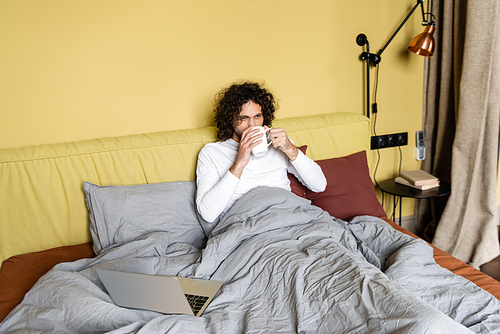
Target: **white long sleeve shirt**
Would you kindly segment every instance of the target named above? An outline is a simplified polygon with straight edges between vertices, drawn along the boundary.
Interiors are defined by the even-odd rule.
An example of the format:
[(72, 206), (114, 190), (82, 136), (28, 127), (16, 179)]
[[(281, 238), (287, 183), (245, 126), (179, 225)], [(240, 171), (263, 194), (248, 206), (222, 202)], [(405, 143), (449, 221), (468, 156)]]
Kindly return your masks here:
[(199, 214), (208, 222), (212, 222), (226, 213), (235, 201), (248, 191), (258, 186), (265, 186), (278, 187), (290, 190), (290, 183), (286, 173), (289, 172), (296, 176), (303, 185), (315, 192), (323, 192), (326, 186), (326, 179), (320, 167), (300, 151), (296, 159), (292, 163), (283, 152), (271, 146), (265, 155), (257, 158), (252, 155), (240, 178), (233, 175), (229, 170), (236, 158), (240, 144), (231, 138), (223, 142), (210, 143), (204, 146), (198, 155), (197, 174), (197, 188), (196, 203)]

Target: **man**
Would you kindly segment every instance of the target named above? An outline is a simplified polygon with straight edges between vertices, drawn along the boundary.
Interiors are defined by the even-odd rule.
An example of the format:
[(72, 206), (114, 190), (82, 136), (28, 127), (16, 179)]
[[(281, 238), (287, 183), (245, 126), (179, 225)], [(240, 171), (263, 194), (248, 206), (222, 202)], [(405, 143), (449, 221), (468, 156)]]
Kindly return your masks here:
[[(224, 215), (235, 201), (254, 187), (263, 186), (281, 187), (290, 190), (290, 185), (287, 172), (294, 174), (306, 187), (315, 192), (323, 192), (326, 186), (326, 179), (320, 167), (300, 151), (288, 137), (284, 129), (280, 128), (269, 128), (275, 117), (276, 103), (272, 94), (267, 90), (256, 83), (245, 82), (241, 84), (234, 84), (218, 93), (215, 100), (215, 121), (218, 130), (217, 134), (219, 141), (205, 145), (199, 153), (197, 168), (197, 192), (196, 203), (199, 214), (208, 222), (213, 222)], [(254, 157), (251, 152), (253, 148), (266, 138), (253, 126), (263, 126), (270, 134), (272, 145), (264, 156)]]

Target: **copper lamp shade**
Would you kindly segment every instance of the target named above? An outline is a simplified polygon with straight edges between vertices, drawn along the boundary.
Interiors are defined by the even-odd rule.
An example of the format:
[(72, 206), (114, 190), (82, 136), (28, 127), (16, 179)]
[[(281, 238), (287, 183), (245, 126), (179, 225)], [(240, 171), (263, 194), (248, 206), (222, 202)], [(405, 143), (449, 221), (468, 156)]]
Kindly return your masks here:
[(434, 43), (433, 35), (434, 29), (434, 25), (429, 25), (425, 27), (424, 32), (416, 36), (411, 42), (408, 47), (409, 50), (414, 53), (426, 57), (430, 57), (433, 55)]

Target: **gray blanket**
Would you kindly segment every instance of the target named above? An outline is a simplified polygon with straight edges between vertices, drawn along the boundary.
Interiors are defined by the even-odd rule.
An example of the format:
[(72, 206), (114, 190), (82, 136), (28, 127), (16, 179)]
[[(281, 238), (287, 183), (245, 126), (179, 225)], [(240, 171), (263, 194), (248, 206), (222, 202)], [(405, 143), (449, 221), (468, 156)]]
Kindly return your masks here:
[[(22, 302), (0, 325), (0, 333), (98, 333), (102, 332), (123, 333), (346, 333), (500, 333), (500, 302), (492, 296), (469, 281), (438, 266), (432, 258), (432, 249), (426, 243), (396, 231), (381, 219), (365, 216), (346, 222), (333, 218), (307, 201), (281, 189), (258, 187), (239, 199), (213, 231), (205, 247), (201, 250), (187, 244), (177, 243), (165, 232), (148, 233), (129, 242), (111, 247), (97, 257), (58, 265), (38, 281)], [(165, 315), (149, 311), (127, 309), (115, 306), (95, 273), (97, 268), (222, 280), (225, 284), (201, 317), (181, 315)]]

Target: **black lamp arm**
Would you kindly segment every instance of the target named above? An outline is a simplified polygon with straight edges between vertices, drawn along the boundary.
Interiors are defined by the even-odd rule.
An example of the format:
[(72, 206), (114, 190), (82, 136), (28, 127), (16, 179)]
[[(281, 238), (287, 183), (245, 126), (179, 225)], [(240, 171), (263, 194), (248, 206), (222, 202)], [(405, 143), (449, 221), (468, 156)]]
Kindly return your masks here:
[(422, 16), (425, 23), (425, 15), (423, 7), (423, 2), (426, 0), (417, 0), (417, 2), (404, 19), (392, 35), (383, 47), (378, 51), (377, 55), (380, 57), (381, 55), (393, 39), (408, 20), (413, 13), (419, 5), (421, 5), (422, 11)]
[[(421, 6), (422, 16), (422, 25), (426, 26), (427, 25), (434, 25), (434, 15), (431, 13), (425, 13), (423, 4), (425, 0), (417, 0), (417, 2), (391, 36), (383, 47), (379, 50), (377, 54), (370, 53), (369, 50), (361, 54), (360, 59), (363, 60), (370, 60), (372, 65), (375, 66), (381, 61), (381, 55), (385, 50), (400, 30), (412, 15), (419, 5)], [(428, 22), (425, 18), (426, 14), (431, 15), (432, 21)], [(364, 44), (357, 40), (358, 45), (362, 46), (367, 44), (367, 40)], [(366, 36), (363, 35), (365, 39), (366, 41)]]

